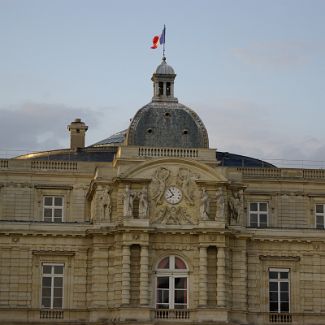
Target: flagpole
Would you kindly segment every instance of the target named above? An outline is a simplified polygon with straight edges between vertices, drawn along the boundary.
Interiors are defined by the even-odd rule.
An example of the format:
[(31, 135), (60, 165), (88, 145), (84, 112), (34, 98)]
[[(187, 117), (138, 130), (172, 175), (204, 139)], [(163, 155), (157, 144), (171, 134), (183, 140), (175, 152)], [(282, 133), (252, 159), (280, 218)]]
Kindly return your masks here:
[(164, 23), (164, 36), (163, 51), (163, 59), (165, 59), (165, 48), (166, 34), (166, 27)]

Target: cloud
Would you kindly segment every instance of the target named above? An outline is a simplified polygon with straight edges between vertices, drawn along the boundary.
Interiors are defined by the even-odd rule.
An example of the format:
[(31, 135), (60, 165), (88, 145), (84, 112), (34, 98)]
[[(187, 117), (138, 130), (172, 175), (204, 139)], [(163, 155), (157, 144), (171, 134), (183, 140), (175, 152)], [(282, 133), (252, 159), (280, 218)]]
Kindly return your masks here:
[(209, 134), (210, 146), (216, 148), (221, 151), (225, 151), (253, 157), (268, 161), (279, 166), (306, 167), (313, 165), (320, 167), (325, 159), (325, 140), (307, 135), (301, 134), (300, 130), (291, 126), (291, 128), (279, 128), (275, 121), (269, 113), (273, 110), (265, 105), (253, 102), (236, 99), (227, 99), (215, 103), (214, 107), (207, 105), (195, 105), (201, 108), (200, 115), (206, 126)]
[(281, 68), (304, 65), (312, 60), (316, 53), (324, 53), (324, 43), (298, 42), (266, 42), (262, 43), (258, 43), (252, 44), (244, 48), (236, 48), (232, 50), (235, 57), (247, 64), (259, 66), (264, 66), (274, 68)]
[(69, 137), (67, 125), (76, 118), (80, 118), (93, 127), (98, 124), (98, 112), (90, 109), (75, 107), (69, 107), (62, 104), (56, 104), (36, 103), (30, 102), (19, 105), (0, 108), (0, 152), (3, 157), (3, 152), (10, 150), (22, 150), (25, 152), (40, 150), (47, 150), (57, 148), (69, 147)]

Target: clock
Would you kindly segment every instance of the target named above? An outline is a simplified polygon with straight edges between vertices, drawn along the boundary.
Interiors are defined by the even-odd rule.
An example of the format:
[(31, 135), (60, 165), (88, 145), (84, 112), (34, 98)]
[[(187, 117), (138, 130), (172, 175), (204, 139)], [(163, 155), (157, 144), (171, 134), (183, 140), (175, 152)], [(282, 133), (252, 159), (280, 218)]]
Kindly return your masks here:
[(182, 194), (181, 190), (174, 186), (171, 186), (167, 188), (164, 195), (166, 201), (171, 204), (176, 204), (180, 202), (182, 198)]

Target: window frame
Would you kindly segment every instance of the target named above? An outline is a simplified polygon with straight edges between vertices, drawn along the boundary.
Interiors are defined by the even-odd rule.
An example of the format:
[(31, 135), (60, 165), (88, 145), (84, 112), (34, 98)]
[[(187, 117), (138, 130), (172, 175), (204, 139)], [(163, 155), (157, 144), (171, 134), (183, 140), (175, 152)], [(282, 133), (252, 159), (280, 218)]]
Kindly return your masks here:
[[(252, 228), (262, 228), (260, 229), (268, 228), (269, 226), (269, 203), (268, 201), (260, 200), (258, 201), (252, 201), (248, 202), (248, 226)], [(257, 216), (257, 226), (252, 226), (251, 217), (252, 219), (252, 214), (256, 214)], [(263, 215), (266, 214), (266, 226), (261, 227), (261, 219), (260, 221), (261, 215)], [(266, 204), (266, 211), (261, 211), (260, 208), (260, 204)], [(251, 204), (257, 204), (257, 210), (251, 210)]]
[[(291, 308), (291, 298), (290, 273), (291, 273), (289, 268), (269, 268), (268, 271), (268, 298), (269, 312), (272, 313), (279, 313), (277, 314), (286, 313), (290, 313)], [(273, 283), (277, 283), (277, 291), (278, 295), (277, 299), (278, 309), (277, 311), (271, 311), (271, 302), (270, 295), (271, 291), (270, 289), (270, 285), (271, 281)], [(288, 311), (281, 311), (281, 293), (285, 292), (286, 291), (281, 291), (281, 283), (288, 283)], [(271, 279), (270, 276), (270, 272), (277, 272), (278, 274), (278, 275), (277, 279)], [(289, 275), (286, 279), (282, 279), (279, 276), (279, 273), (286, 273)]]
[[(65, 199), (64, 195), (43, 195), (42, 198), (42, 216), (43, 222), (56, 223), (60, 223), (64, 222), (65, 218)], [(54, 220), (58, 218), (55, 218), (55, 209), (60, 209), (62, 214), (61, 219), (61, 221), (56, 221)], [(51, 211), (51, 221), (45, 220), (46, 219), (45, 216), (45, 209), (50, 209)], [(55, 203), (55, 199), (57, 198), (61, 198), (62, 200), (62, 205), (60, 206), (56, 206)], [(46, 205), (45, 202), (46, 198), (52, 198), (52, 205)]]
[[(323, 203), (315, 203), (315, 228), (318, 229), (325, 229), (325, 204)], [(318, 227), (317, 218), (318, 217), (322, 217), (322, 226), (320, 227)], [(322, 206), (323, 212), (321, 213), (317, 212), (317, 206)]]
[[(155, 309), (160, 310), (185, 310), (189, 309), (189, 279), (188, 275), (189, 273), (189, 269), (187, 264), (184, 259), (176, 255), (168, 255), (160, 258), (156, 266), (155, 279)], [(164, 305), (164, 303), (158, 303), (158, 278), (168, 277), (169, 281), (168, 288), (168, 303), (165, 303), (167, 306), (167, 308), (158, 307), (158, 305)], [(181, 290), (176, 288), (175, 283), (175, 279), (180, 278), (186, 278), (186, 289), (180, 289), (186, 291), (186, 304), (179, 304), (175, 302), (175, 294), (176, 290)], [(158, 268), (159, 263), (165, 258), (169, 257), (169, 267), (165, 269)], [(184, 264), (186, 268), (184, 269), (176, 269), (175, 264), (175, 258), (179, 258)], [(177, 304), (179, 306), (185, 306), (182, 308), (177, 308)]]
[[(41, 276), (40, 297), (40, 307), (41, 309), (52, 310), (63, 310), (64, 308), (65, 294), (65, 280), (64, 282), (65, 274), (65, 265), (64, 263), (60, 263), (42, 262), (41, 265), (41, 270), (40, 274)], [(61, 287), (62, 292), (61, 301), (62, 299), (61, 307), (54, 307), (54, 279), (56, 278), (62, 278), (62, 289)], [(43, 305), (43, 281), (44, 277), (48, 277), (51, 278), (51, 284), (50, 291), (51, 289), (50, 300), (50, 307), (47, 307)], [(62, 266), (63, 270), (62, 274), (55, 274), (53, 270), (55, 266)], [(51, 268), (51, 273), (44, 273), (44, 269), (42, 268), (45, 266), (50, 266)]]

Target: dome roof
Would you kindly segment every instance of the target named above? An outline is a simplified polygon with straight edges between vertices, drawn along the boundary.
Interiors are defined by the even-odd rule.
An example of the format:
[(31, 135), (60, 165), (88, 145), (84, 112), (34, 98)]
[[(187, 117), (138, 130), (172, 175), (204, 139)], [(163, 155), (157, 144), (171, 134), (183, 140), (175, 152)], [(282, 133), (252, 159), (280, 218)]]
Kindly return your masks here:
[(166, 59), (164, 56), (162, 63), (158, 66), (156, 70), (156, 74), (168, 74), (175, 75), (175, 71), (174, 70), (171, 66), (166, 63)]
[(139, 110), (134, 117), (127, 132), (127, 145), (134, 145), (156, 147), (200, 148), (208, 148), (209, 144), (207, 131), (202, 121), (196, 113), (186, 106), (176, 102), (151, 102)]

